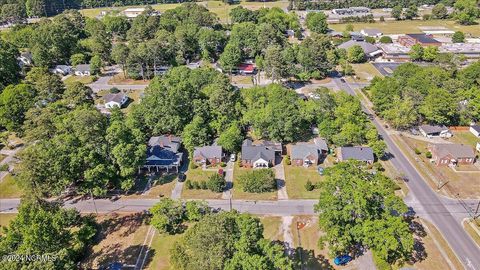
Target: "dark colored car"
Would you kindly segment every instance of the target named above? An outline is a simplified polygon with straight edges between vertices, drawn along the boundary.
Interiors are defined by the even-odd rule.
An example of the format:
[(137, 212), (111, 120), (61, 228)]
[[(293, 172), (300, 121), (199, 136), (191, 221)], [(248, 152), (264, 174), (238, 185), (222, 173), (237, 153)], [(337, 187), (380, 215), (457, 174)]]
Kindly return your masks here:
[(342, 83), (346, 83), (345, 79), (341, 78), (340, 80)]
[(186, 177), (186, 175), (182, 173), (181, 172), (178, 176), (178, 181), (181, 182), (185, 181)]
[(342, 256), (337, 256), (334, 260), (335, 265), (345, 265), (352, 260), (352, 257), (348, 255), (340, 255)]

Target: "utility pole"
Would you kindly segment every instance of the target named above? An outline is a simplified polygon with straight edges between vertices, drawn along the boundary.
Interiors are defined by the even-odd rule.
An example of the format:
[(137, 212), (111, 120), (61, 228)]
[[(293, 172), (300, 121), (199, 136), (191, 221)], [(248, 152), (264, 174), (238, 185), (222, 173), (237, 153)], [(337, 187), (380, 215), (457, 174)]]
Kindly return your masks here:
[(98, 211), (96, 205), (93, 194), (91, 189), (90, 188), (90, 193), (92, 201), (93, 202), (96, 214), (98, 215)]

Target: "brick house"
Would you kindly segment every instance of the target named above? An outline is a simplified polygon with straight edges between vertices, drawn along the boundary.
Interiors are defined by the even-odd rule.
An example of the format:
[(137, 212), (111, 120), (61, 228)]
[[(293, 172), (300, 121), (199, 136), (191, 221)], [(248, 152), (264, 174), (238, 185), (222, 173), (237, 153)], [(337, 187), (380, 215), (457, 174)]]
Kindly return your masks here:
[(455, 166), (463, 164), (473, 164), (475, 161), (475, 153), (473, 149), (469, 146), (461, 144), (431, 144), (427, 147), (432, 154), (432, 159), (437, 166), (444, 166), (453, 165)]
[(217, 146), (216, 145), (212, 146), (195, 147), (193, 155), (193, 162), (194, 162), (199, 165), (215, 165), (221, 163), (223, 158), (223, 150), (221, 146)]
[(270, 142), (266, 141), (261, 143), (255, 144), (250, 140), (246, 139), (242, 144), (241, 159), (241, 163), (243, 167), (250, 168), (268, 168), (271, 166), (275, 165), (275, 158), (277, 153), (281, 154), (282, 150), (282, 144)]

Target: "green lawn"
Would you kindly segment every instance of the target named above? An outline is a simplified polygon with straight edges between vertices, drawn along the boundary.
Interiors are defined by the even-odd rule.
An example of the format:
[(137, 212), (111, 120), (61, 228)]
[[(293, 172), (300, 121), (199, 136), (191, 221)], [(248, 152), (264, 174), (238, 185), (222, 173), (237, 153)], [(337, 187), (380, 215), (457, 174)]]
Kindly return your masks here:
[(301, 166), (297, 166), (285, 165), (285, 179), (287, 191), (288, 195), (290, 199), (319, 199), (319, 190), (315, 189), (312, 191), (308, 191), (305, 189), (305, 185), (309, 179), (313, 184), (314, 184), (323, 180), (324, 176), (320, 176), (317, 171), (316, 166), (305, 168)]
[(363, 63), (361, 64), (352, 64), (355, 74), (361, 81), (368, 81), (372, 80), (375, 76), (379, 77), (383, 77), (383, 75), (370, 63)]
[(233, 199), (248, 200), (276, 200), (277, 198), (277, 192), (276, 190), (271, 192), (259, 193), (254, 193), (244, 192), (241, 187), (238, 183), (238, 177), (253, 170), (254, 169), (242, 168), (244, 167), (239, 167), (238, 162), (236, 162), (234, 168), (232, 195)]
[(281, 241), (283, 240), (283, 231), (281, 231), (281, 224), (282, 222), (281, 217), (273, 216), (259, 216), (261, 222), (264, 227), (264, 231), (263, 236), (267, 239), (274, 241), (278, 240)]
[(23, 193), (22, 191), (11, 174), (7, 174), (4, 178), (0, 184), (0, 198), (19, 198)]
[[(187, 189), (186, 185), (184, 185), (181, 197), (187, 199), (218, 199), (222, 197), (222, 193), (216, 193), (209, 190), (193, 189)], [(201, 167), (194, 169), (189, 169), (186, 174), (187, 178), (185, 179), (192, 182), (196, 182), (207, 181), (211, 175), (217, 173), (214, 171), (204, 171)]]
[(2, 159), (5, 159), (6, 155), (0, 154), (0, 162), (4, 160)]
[(152, 243), (150, 252), (153, 256), (152, 260), (146, 269), (159, 270), (164, 270), (171, 269), (170, 264), (170, 250), (177, 239), (178, 240), (182, 234), (172, 235), (160, 234), (157, 232), (154, 237)]
[[(375, 28), (380, 30), (385, 34), (417, 33), (422, 32), (419, 26), (438, 26), (445, 27), (453, 31), (462, 31), (477, 37), (480, 36), (480, 25), (475, 25), (465, 26), (457, 24), (454, 20), (431, 20), (427, 21), (419, 20), (406, 20), (404, 21), (392, 21), (369, 23), (352, 23), (355, 31), (359, 31), (364, 28)], [(329, 24), (330, 28), (336, 31), (344, 31), (347, 24)]]
[(457, 143), (468, 145), (469, 145), (475, 148), (478, 141), (479, 142), (480, 142), (480, 138), (478, 138), (469, 131), (454, 131), (453, 134), (454, 136), (450, 139), (453, 141)]
[(71, 84), (75, 82), (79, 82), (85, 84), (89, 84), (95, 81), (96, 79), (96, 77), (94, 76), (77, 76), (73, 75), (64, 80), (65, 85), (67, 85)]
[[(227, 5), (220, 1), (205, 1), (201, 2), (197, 2), (197, 4), (205, 6), (209, 10), (217, 15), (221, 22), (229, 22), (228, 15), (231, 9), (235, 8), (238, 5)], [(254, 10), (260, 9), (264, 6), (268, 8), (275, 7), (279, 7), (285, 9), (288, 5), (288, 1), (284, 0), (279, 1), (267, 2), (250, 2), (242, 1), (240, 5), (246, 8)], [(134, 6), (130, 6), (126, 7), (120, 7), (116, 8), (110, 7), (99, 8), (89, 9), (84, 9), (80, 11), (84, 16), (89, 17), (95, 17), (99, 15), (101, 11), (110, 11), (114, 10), (118, 11), (122, 11), (130, 7), (136, 7)], [(173, 4), (161, 4), (151, 5), (154, 9), (162, 12), (179, 6), (180, 4), (175, 3)]]
[[(3, 213), (1, 214), (0, 215), (0, 228), (8, 226), (10, 222), (17, 214), (11, 213), (5, 214), (7, 213)], [(0, 235), (1, 235), (3, 230), (0, 229)]]

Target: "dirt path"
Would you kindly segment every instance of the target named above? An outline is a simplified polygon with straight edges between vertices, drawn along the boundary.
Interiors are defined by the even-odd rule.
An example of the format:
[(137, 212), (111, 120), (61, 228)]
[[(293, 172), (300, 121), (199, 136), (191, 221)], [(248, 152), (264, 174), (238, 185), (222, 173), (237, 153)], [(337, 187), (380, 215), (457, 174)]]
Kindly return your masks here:
[(275, 178), (277, 183), (278, 195), (278, 200), (287, 200), (288, 198), (285, 181), (285, 174), (284, 169), (283, 162), (279, 162), (274, 168), (275, 168)]
[(293, 221), (293, 216), (283, 216), (280, 231), (283, 232), (283, 237), (285, 249), (287, 253), (288, 254), (292, 254), (290, 253), (294, 250), (293, 233), (292, 235), (291, 225)]

